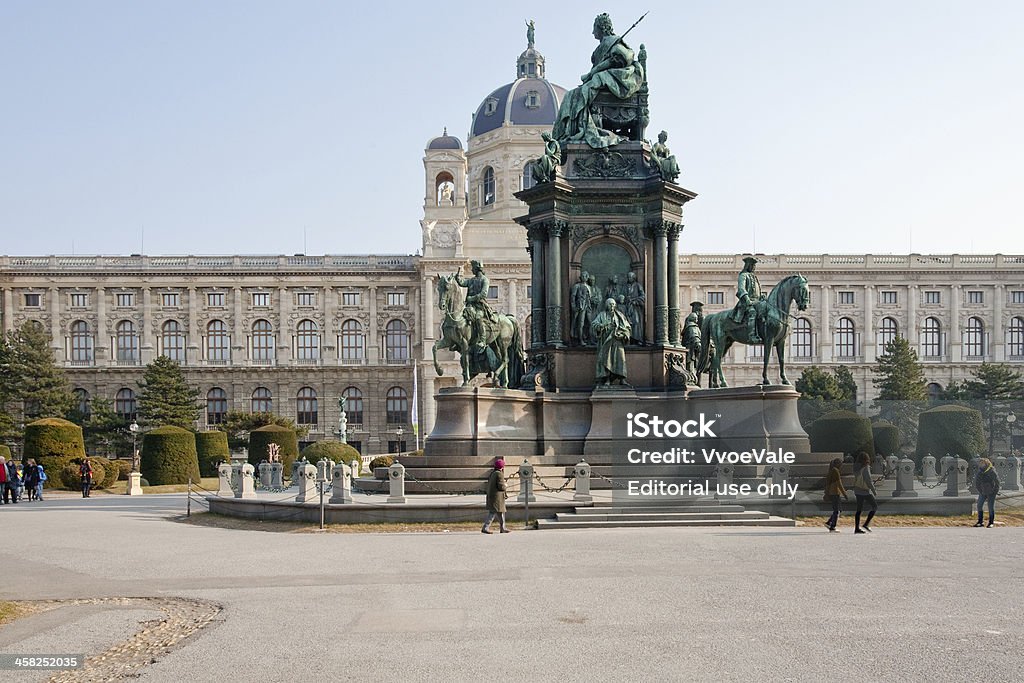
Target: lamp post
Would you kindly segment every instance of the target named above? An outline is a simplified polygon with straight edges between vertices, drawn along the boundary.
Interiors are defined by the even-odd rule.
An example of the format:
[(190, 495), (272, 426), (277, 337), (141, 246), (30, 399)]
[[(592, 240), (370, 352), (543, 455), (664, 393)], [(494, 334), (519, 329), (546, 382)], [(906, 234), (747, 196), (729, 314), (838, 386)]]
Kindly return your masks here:
[(397, 453), (401, 453), (403, 449), (403, 443), (402, 438), (404, 434), (404, 427), (401, 425), (399, 425), (396, 430), (396, 435), (398, 439), (397, 444)]
[(1014, 413), (1010, 412), (1006, 417), (1006, 421), (1008, 426), (1009, 434), (1009, 454), (1013, 455), (1014, 451), (1013, 432), (1013, 428), (1015, 423), (1017, 419)]
[(140, 468), (139, 455), (136, 447), (137, 439), (137, 434), (140, 428), (136, 421), (134, 419), (129, 427), (132, 437), (132, 442), (133, 446), (132, 453), (132, 472), (139, 472)]

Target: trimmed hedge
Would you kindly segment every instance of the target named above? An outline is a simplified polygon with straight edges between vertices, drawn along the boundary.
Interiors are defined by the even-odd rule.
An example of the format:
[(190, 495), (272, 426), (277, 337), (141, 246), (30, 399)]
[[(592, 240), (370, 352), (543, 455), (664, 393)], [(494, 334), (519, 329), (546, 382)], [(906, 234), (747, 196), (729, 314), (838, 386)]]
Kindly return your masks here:
[(12, 458), (12, 454), (10, 449), (7, 445), (0, 444), (0, 457), (4, 457), (6, 461), (10, 461)]
[(372, 459), (369, 464), (369, 469), (372, 474), (376, 468), (387, 468), (394, 464), (394, 458), (389, 455), (379, 455)]
[(930, 454), (937, 459), (949, 454), (968, 459), (984, 451), (985, 445), (982, 416), (979, 411), (961, 405), (942, 405), (927, 410), (919, 414), (917, 446), (915, 454), (918, 461), (923, 457)]
[(901, 441), (898, 427), (890, 422), (884, 421), (877, 421), (872, 424), (872, 432), (874, 443), (874, 454), (886, 456), (898, 454), (901, 445)]
[(874, 446), (871, 423), (868, 419), (850, 411), (840, 411), (829, 412), (813, 422), (807, 429), (812, 452), (841, 452), (845, 454), (852, 454), (862, 451), (874, 453)]
[[(58, 473), (63, 488), (71, 490), (80, 490), (82, 485), (80, 473), (80, 462), (69, 462), (62, 467)], [(101, 485), (107, 475), (106, 471), (101, 463), (97, 462), (96, 459), (90, 458), (90, 462), (93, 469), (92, 489), (102, 488)], [(47, 476), (53, 479), (51, 474), (47, 469)]]
[(111, 460), (104, 457), (94, 456), (89, 459), (95, 468), (96, 464), (102, 465), (105, 474), (102, 480), (94, 476), (94, 487), (106, 489), (112, 486), (118, 480), (120, 469), (117, 460)]
[(203, 477), (217, 477), (217, 465), (222, 461), (229, 461), (230, 455), (227, 437), (227, 433), (222, 431), (207, 431), (195, 433), (195, 440), (200, 472)]
[(69, 421), (58, 418), (44, 418), (25, 425), (23, 459), (35, 459), (38, 463), (43, 458), (58, 456), (65, 456), (82, 458), (86, 455), (81, 427)]
[(111, 462), (116, 465), (118, 474), (117, 479), (119, 481), (128, 481), (128, 476), (132, 470), (132, 462), (130, 461), (118, 459)]
[(149, 431), (144, 435), (141, 457), (141, 475), (154, 486), (174, 484), (186, 484), (190, 477), (193, 482), (198, 482), (200, 478), (198, 458), (196, 451), (196, 441), (193, 433), (183, 428), (172, 426), (166, 426)]
[(249, 437), (248, 460), (255, 468), (264, 460), (269, 460), (268, 446), (272, 443), (280, 445), (280, 459), (286, 476), (290, 476), (292, 463), (298, 458), (298, 441), (296, 433), (293, 429), (275, 424), (269, 424), (251, 431)]
[[(309, 445), (301, 451), (300, 457), (315, 465), (321, 459), (331, 460), (338, 464), (343, 463), (349, 466), (353, 460), (360, 462), (360, 456), (357, 450), (350, 445), (335, 441), (323, 440)], [(356, 476), (359, 472), (354, 472), (352, 476)]]

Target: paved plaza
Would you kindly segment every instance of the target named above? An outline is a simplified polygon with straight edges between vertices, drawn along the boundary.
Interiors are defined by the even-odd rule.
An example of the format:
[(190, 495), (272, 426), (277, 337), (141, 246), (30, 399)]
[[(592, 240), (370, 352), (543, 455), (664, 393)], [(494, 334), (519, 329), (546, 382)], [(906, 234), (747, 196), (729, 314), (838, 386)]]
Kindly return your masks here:
[[(305, 534), (231, 530), (182, 524), (171, 518), (184, 512), (184, 494), (60, 499), (0, 508), (0, 523), (10, 536), (0, 549), (1, 599), (177, 598), (197, 609), (222, 608), (208, 625), (140, 671), (143, 681), (446, 680), (705, 680), (810, 681), (833, 680), (939, 681), (1020, 680), (1024, 635), (1024, 546), (1020, 528), (879, 529), (871, 536), (826, 533), (823, 528), (769, 529), (662, 529), (532, 532), (485, 536), (477, 532), (385, 534)], [(0, 653), (59, 652), (97, 654), (160, 616), (158, 601), (95, 602), (26, 617), (0, 629)], [(46, 675), (20, 674), (10, 680), (46, 680)]]

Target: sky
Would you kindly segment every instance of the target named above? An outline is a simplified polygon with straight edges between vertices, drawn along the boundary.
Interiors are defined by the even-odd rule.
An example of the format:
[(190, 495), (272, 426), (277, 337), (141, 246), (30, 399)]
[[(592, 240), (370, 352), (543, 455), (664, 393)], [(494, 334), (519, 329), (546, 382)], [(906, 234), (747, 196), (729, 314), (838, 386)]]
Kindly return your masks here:
[(446, 127), (465, 142), (472, 112), (492, 90), (514, 79), (516, 58), (525, 47), (525, 19), (536, 20), (536, 47), (545, 55), (548, 79), (570, 89), (590, 67), (593, 16), (608, 9), (620, 34), (645, 10), (650, 13), (626, 40), (647, 45), (652, 135), (663, 128), (682, 169), (680, 184), (700, 195), (685, 208), (682, 253), (1024, 253), (1024, 218), (1018, 204), (1024, 185), (1024, 3), (1014, 0), (862, 0), (844, 3), (813, 0), (653, 0), (626, 11), (589, 2), (534, 3), (390, 2), (211, 0), (207, 2), (0, 0), (0, 254), (414, 253), (421, 247), (423, 148)]

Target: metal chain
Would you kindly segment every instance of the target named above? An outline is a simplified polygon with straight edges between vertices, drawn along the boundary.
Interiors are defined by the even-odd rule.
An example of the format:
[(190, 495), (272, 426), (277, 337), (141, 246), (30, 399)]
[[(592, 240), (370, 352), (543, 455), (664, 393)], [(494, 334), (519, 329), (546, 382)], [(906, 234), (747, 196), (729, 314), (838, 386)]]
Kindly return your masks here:
[(541, 488), (552, 493), (560, 493), (565, 491), (569, 484), (575, 480), (575, 476), (567, 477), (564, 483), (557, 489), (545, 485), (540, 476), (535, 471), (534, 478)]
[(597, 477), (612, 484), (613, 487), (615, 487), (626, 490), (628, 487), (605, 476), (593, 470), (591, 470), (592, 475)]

